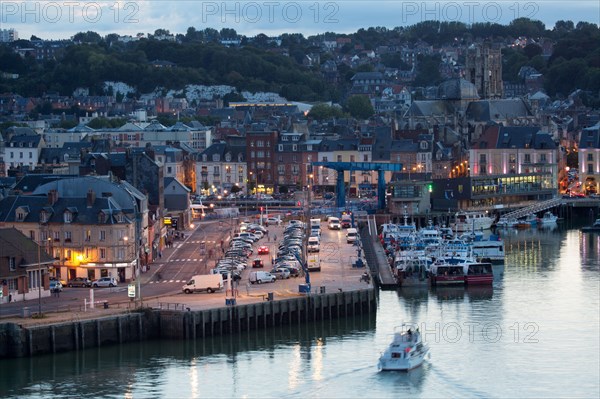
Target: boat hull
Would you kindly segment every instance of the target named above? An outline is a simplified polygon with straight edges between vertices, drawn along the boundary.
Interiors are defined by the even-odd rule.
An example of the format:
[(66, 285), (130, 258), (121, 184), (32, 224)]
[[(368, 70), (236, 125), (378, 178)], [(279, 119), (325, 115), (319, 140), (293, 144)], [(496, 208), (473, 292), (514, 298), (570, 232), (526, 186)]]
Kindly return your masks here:
[(379, 368), (383, 371), (409, 371), (419, 367), (423, 364), (425, 359), (425, 355), (418, 357), (414, 359), (407, 360), (403, 359), (390, 359), (380, 360), (379, 364)]
[(443, 275), (439, 276), (433, 276), (431, 279), (432, 284), (435, 285), (461, 285), (465, 284), (465, 277), (463, 276), (448, 276)]
[(467, 275), (465, 278), (465, 284), (470, 285), (492, 285), (493, 283), (493, 274), (484, 274), (480, 275)]

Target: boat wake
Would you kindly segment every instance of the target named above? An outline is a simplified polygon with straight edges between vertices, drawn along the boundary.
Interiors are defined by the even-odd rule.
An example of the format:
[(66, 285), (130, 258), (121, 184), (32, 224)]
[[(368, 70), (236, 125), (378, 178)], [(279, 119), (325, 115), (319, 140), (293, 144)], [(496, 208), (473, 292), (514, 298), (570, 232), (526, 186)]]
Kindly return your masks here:
[[(321, 384), (321, 388), (312, 388), (310, 392), (313, 397), (319, 395), (314, 395), (320, 391), (321, 391), (329, 386), (328, 383), (333, 381), (340, 377), (341, 377), (374, 368), (375, 367), (371, 364), (363, 366), (350, 369), (327, 376), (318, 380)], [(303, 386), (299, 386), (297, 390), (287, 390), (284, 392), (282, 392), (277, 396), (290, 398), (297, 397), (306, 397), (306, 391)]]
[[(430, 362), (429, 367), (428, 367), (431, 373), (443, 381), (443, 385), (449, 388), (453, 388), (462, 393), (470, 397), (487, 398), (492, 398), (493, 395), (478, 390), (465, 384), (461, 380), (457, 379), (451, 375), (436, 367)], [(450, 396), (456, 396), (455, 394)]]

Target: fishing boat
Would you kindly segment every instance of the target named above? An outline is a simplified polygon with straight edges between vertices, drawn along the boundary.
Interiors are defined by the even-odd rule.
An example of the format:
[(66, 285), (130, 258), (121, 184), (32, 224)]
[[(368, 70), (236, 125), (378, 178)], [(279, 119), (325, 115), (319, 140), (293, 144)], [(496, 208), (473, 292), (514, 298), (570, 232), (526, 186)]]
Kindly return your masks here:
[(393, 339), (385, 351), (380, 356), (378, 364), (379, 369), (383, 371), (408, 371), (416, 368), (422, 365), (426, 356), (429, 352), (429, 348), (427, 344), (423, 342), (418, 327), (414, 332), (410, 328), (405, 331), (404, 325), (402, 330), (394, 333)]
[(498, 235), (492, 235), (486, 239), (475, 241), (471, 243), (472, 254), (478, 261), (486, 261), (495, 264), (504, 264), (505, 256), (505, 248), (504, 241), (502, 241)]
[(580, 230), (583, 232), (600, 232), (600, 218), (599, 218), (595, 220), (595, 222), (590, 226), (584, 227)]
[(410, 287), (427, 286), (429, 282), (428, 276), (429, 274), (429, 258), (424, 255), (424, 251), (403, 251), (396, 256), (395, 263), (396, 273), (398, 285), (402, 287)]
[(432, 285), (463, 285), (465, 282), (465, 276), (462, 264), (452, 264), (438, 258), (432, 265), (430, 269), (430, 281)]
[[(435, 261), (441, 262), (441, 265), (431, 269), (431, 274), (435, 273), (434, 279), (436, 285), (445, 284), (460, 284), (460, 275), (462, 274), (464, 284), (471, 285), (491, 285), (493, 282), (493, 271), (491, 262), (487, 261), (481, 261), (475, 258), (473, 254), (473, 243), (463, 243), (461, 245), (459, 240), (455, 240), (456, 242), (448, 244), (447, 250)], [(450, 266), (458, 266), (462, 268), (461, 273), (456, 269)]]
[(464, 264), (463, 269), (465, 276), (465, 284), (470, 285), (491, 285), (493, 282), (493, 273), (492, 264), (488, 262), (474, 262), (476, 263)]
[(495, 219), (489, 216), (487, 212), (472, 212), (460, 211), (455, 214), (455, 221), (452, 227), (455, 232), (461, 232), (481, 230), (485, 230), (490, 229)]

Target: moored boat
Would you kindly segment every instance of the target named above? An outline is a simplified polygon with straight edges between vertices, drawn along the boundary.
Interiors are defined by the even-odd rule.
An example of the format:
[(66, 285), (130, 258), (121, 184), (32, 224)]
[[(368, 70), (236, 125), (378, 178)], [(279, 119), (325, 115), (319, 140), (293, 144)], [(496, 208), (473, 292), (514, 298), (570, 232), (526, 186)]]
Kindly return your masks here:
[(380, 355), (378, 366), (383, 371), (409, 371), (422, 365), (429, 350), (428, 345), (422, 341), (422, 338), (418, 328), (414, 332), (410, 328), (406, 331), (395, 332), (392, 341), (384, 352)]
[(463, 264), (452, 264), (442, 261), (438, 260), (431, 265), (430, 272), (430, 279), (432, 285), (461, 285), (465, 283), (465, 277), (463, 268)]
[(424, 255), (424, 251), (404, 251), (396, 257), (395, 262), (397, 280), (400, 287), (408, 287), (427, 286), (429, 282), (428, 276), (429, 274), (429, 259)]
[(475, 241), (471, 244), (472, 254), (477, 260), (482, 261), (487, 261), (493, 264), (504, 264), (505, 257), (504, 242), (499, 237), (494, 235), (485, 240)]
[(487, 262), (475, 262), (477, 263), (465, 264), (463, 271), (465, 274), (465, 284), (470, 285), (491, 285), (493, 282), (493, 273), (492, 264)]
[(488, 214), (487, 212), (470, 212), (460, 211), (455, 214), (455, 221), (452, 227), (454, 231), (459, 232), (473, 231), (490, 229), (494, 221)]
[(583, 232), (600, 232), (600, 218), (599, 218), (590, 226), (584, 227), (580, 230)]
[(539, 219), (539, 225), (542, 226), (546, 226), (554, 224), (556, 224), (558, 219), (558, 216), (554, 215), (552, 212), (548, 211), (544, 213), (543, 217)]

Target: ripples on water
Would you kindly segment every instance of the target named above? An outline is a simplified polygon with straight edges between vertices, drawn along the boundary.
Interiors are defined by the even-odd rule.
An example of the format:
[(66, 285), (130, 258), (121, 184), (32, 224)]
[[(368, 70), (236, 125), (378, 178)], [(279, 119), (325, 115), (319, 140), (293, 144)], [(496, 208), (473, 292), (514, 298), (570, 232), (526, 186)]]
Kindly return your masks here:
[[(553, 231), (519, 231), (502, 233), (507, 249), (506, 266), (494, 268), (496, 276), (493, 287), (469, 289), (410, 290), (381, 293), (377, 315), (274, 329), (193, 342), (170, 341), (150, 342), (35, 358), (0, 361), (0, 392), (6, 397), (69, 397), (78, 396), (142, 398), (271, 397), (470, 397), (600, 397), (599, 378), (600, 305), (599, 301), (600, 235), (558, 229)], [(378, 372), (376, 366), (379, 354), (387, 346), (394, 328), (404, 322), (418, 322), (431, 349), (431, 359), (420, 368), (409, 373)]]

